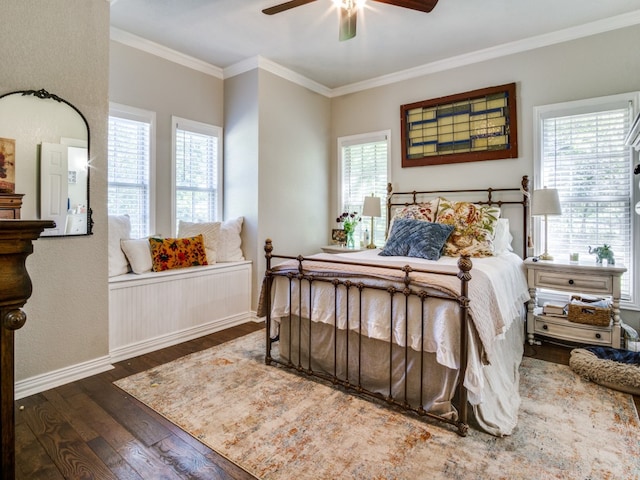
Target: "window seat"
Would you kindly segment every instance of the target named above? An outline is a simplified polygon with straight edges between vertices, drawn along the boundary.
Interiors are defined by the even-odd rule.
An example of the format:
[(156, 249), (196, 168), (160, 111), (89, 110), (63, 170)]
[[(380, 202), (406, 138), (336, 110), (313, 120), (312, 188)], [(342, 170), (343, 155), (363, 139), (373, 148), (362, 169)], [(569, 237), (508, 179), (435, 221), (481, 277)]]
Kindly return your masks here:
[(210, 265), (138, 274), (130, 273), (109, 277), (109, 349), (112, 362), (117, 362), (214, 332), (255, 319), (251, 311), (251, 280), (252, 262), (245, 260)]

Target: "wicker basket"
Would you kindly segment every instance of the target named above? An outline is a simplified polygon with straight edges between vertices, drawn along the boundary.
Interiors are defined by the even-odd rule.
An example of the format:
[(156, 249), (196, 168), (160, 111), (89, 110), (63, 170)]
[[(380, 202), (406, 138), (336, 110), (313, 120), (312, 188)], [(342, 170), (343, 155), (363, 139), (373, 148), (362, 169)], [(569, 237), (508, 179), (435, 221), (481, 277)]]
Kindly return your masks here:
[[(611, 321), (612, 313), (612, 308), (606, 308), (569, 303), (568, 308), (568, 320), (572, 322), (600, 326), (609, 326)], [(570, 298), (585, 303), (602, 300), (603, 299), (586, 299), (575, 295)]]

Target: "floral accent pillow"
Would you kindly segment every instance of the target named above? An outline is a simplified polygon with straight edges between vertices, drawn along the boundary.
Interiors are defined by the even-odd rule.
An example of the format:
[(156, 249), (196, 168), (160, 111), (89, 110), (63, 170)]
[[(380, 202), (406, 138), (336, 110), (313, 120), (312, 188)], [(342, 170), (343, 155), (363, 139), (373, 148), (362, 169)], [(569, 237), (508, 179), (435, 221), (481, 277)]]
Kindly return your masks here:
[(203, 265), (208, 265), (205, 249), (203, 235), (200, 234), (194, 237), (180, 238), (149, 238), (153, 268), (155, 272), (171, 269)]
[(396, 212), (394, 216), (394, 219), (402, 218), (420, 220), (431, 222), (435, 222), (437, 214), (439, 202), (439, 197), (426, 202), (406, 206)]
[(438, 208), (436, 222), (453, 226), (454, 230), (445, 245), (443, 254), (449, 256), (469, 255), (473, 257), (480, 257), (493, 256), (494, 252), (493, 240), (497, 223), (501, 212), (498, 207), (474, 204), (469, 202), (456, 202), (441, 198)]
[(447, 239), (453, 230), (454, 226), (450, 225), (429, 222), (421, 220), (407, 219), (400, 218), (395, 221), (388, 240), (379, 255), (384, 256), (404, 256), (422, 258), (430, 260), (437, 260), (441, 257), (443, 248)]
[(439, 198), (436, 198), (429, 201), (405, 206), (395, 211), (389, 225), (389, 235), (392, 230), (396, 219), (411, 219), (431, 222), (435, 222), (439, 202)]

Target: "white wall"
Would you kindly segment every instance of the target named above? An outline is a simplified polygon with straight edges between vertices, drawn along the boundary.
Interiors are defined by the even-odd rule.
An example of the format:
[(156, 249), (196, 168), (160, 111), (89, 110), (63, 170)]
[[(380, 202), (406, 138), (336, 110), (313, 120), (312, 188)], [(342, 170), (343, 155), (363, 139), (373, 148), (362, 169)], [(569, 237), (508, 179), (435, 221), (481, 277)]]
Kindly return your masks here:
[(26, 261), (33, 284), (33, 292), (24, 309), (27, 314), (26, 326), (16, 332), (16, 381), (73, 365), (102, 360), (108, 365), (108, 320), (106, 202), (106, 123), (108, 107), (108, 72), (109, 4), (103, 0), (22, 0), (2, 3), (2, 27), (0, 31), (0, 57), (2, 61), (2, 73), (0, 77), (0, 93), (29, 89), (44, 89), (65, 99), (78, 108), (86, 117), (90, 127), (91, 171), (91, 205), (95, 222), (94, 236), (56, 238), (41, 238), (34, 243), (34, 252)]
[(329, 99), (266, 71), (256, 69), (225, 80), (225, 215), (244, 215), (243, 250), (246, 257), (254, 262), (253, 305), (255, 309), (264, 270), (264, 242), (267, 237), (274, 241), (275, 253), (315, 253), (327, 240), (329, 189), (329, 127), (330, 103)]
[(172, 140), (171, 115), (223, 127), (223, 83), (221, 79), (172, 62), (112, 40), (110, 45), (109, 94), (109, 101), (156, 112), (156, 118), (155, 180), (156, 188), (156, 221), (154, 233), (169, 237), (177, 233), (171, 229), (171, 178)]
[[(519, 185), (521, 176), (527, 174), (533, 182), (533, 106), (640, 90), (640, 58), (636, 47), (640, 41), (640, 26), (636, 26), (479, 63), (397, 83), (333, 99), (331, 116), (332, 144), (341, 136), (391, 128), (392, 159), (391, 178), (395, 190), (483, 187), (510, 187)], [(512, 159), (464, 163), (449, 165), (401, 168), (400, 105), (512, 82), (517, 82), (519, 158)], [(332, 176), (332, 209), (337, 209), (336, 170), (334, 166)], [(623, 312), (625, 320), (636, 327), (640, 326), (637, 312)], [(335, 165), (337, 161), (334, 154), (331, 161)]]

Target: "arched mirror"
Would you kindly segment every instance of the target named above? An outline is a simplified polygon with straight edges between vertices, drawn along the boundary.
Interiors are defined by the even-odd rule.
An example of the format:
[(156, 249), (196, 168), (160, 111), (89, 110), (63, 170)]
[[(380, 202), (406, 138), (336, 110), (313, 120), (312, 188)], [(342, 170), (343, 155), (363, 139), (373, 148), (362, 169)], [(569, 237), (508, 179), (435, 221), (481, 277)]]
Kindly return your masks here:
[(65, 100), (44, 90), (28, 90), (13, 92), (0, 96), (0, 218), (11, 218), (53, 220), (56, 224), (55, 228), (45, 230), (41, 236), (87, 235), (92, 233), (92, 222), (89, 201), (89, 127), (85, 118), (77, 108)]

